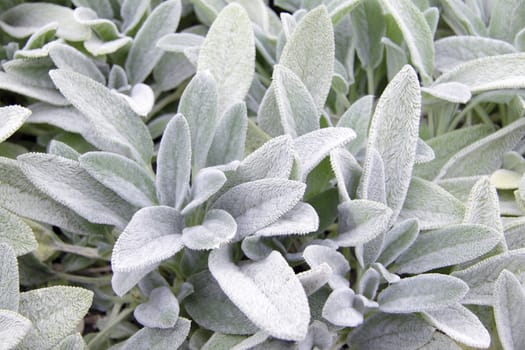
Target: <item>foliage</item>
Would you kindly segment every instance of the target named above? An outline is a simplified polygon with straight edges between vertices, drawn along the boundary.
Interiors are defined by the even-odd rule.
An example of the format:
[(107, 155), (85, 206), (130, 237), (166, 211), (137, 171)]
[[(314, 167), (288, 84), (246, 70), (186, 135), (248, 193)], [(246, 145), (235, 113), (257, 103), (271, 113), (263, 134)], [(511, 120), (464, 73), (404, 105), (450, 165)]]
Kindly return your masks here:
[(525, 63), (525, 1), (395, 0), (276, 0), (271, 6), (265, 0), (85, 0), (30, 2), (12, 0), (0, 5), (0, 218), (0, 349), (361, 349), (525, 349), (525, 235), (525, 122), (524, 115)]

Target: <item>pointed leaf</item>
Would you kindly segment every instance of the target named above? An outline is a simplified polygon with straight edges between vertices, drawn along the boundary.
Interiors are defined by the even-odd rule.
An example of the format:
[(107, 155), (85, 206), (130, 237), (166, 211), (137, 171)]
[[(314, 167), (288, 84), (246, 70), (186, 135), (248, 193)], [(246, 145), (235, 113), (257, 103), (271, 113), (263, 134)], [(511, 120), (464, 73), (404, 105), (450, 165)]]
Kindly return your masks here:
[(463, 270), (453, 272), (452, 275), (465, 281), (469, 286), (469, 292), (463, 301), (464, 303), (482, 305), (493, 305), (496, 301), (493, 295), (495, 282), (504, 269), (514, 273), (522, 279), (524, 278), (521, 271), (525, 271), (525, 249), (519, 249), (502, 253), (498, 255), (487, 258), (476, 264)]
[(525, 53), (516, 53), (486, 57), (468, 61), (455, 67), (442, 75), (436, 80), (434, 84), (438, 84), (448, 82), (457, 82), (468, 86), (473, 94), (491, 90), (506, 89), (516, 89), (525, 87), (522, 73), (525, 66), (524, 59)]
[(520, 140), (525, 129), (525, 119), (522, 118), (487, 136), (469, 145), (462, 149), (451, 157), (443, 166), (437, 175), (436, 179), (471, 176), (478, 175), (488, 175), (501, 166), (503, 154), (513, 149)]
[(138, 115), (134, 113), (125, 99), (111, 92), (104, 86), (78, 73), (59, 69), (50, 72), (51, 78), (68, 101), (85, 115), (97, 131), (97, 145), (100, 149), (121, 154), (134, 159), (139, 162), (149, 164), (153, 153), (153, 144), (147, 128), (143, 123)]
[(376, 0), (370, 1), (355, 1), (359, 4), (351, 13), (352, 35), (355, 35), (356, 45), (356, 51), (360, 61), (364, 67), (374, 69), (381, 63), (383, 56), (383, 46), (380, 39), (385, 36), (386, 28), (386, 24), (383, 18), (383, 10), (380, 1)]
[(314, 208), (307, 203), (299, 202), (296, 206), (286, 213), (273, 223), (259, 230), (255, 234), (256, 236), (265, 237), (299, 234), (305, 234), (313, 232), (317, 230), (319, 226), (319, 218)]
[(494, 313), (499, 339), (505, 350), (519, 349), (525, 346), (525, 336), (523, 329), (525, 322), (525, 294), (521, 282), (517, 279), (515, 275), (507, 270), (503, 270), (496, 281), (495, 286), (495, 296)]
[(400, 255), (410, 247), (416, 239), (419, 233), (419, 225), (417, 219), (408, 219), (400, 222), (395, 225), (385, 234), (385, 238), (383, 243), (381, 255), (376, 260), (386, 266), (390, 265)]
[[(463, 84), (455, 82), (444, 82), (446, 83), (434, 84), (428, 87), (422, 87), (422, 92), (436, 99), (454, 103), (461, 103), (465, 104), (470, 100), (472, 96), (469, 87)], [(432, 101), (432, 98), (429, 100)]]
[(235, 160), (241, 160), (244, 156), (244, 148), (246, 141), (246, 137), (248, 122), (246, 104), (242, 103), (238, 103), (231, 106), (224, 114), (218, 123), (208, 155), (207, 164), (210, 166), (225, 164)]
[(412, 63), (423, 77), (423, 81), (430, 81), (434, 67), (434, 58), (433, 35), (427, 22), (422, 12), (409, 0), (396, 1), (388, 0), (383, 0), (382, 2), (393, 17), (402, 33), (409, 50)]
[(310, 93), (315, 103), (318, 113), (322, 112), (327, 97), (330, 89), (334, 68), (334, 57), (335, 51), (333, 27), (329, 16), (326, 7), (319, 6), (306, 14), (300, 21), (285, 45), (282, 52), (279, 63), (294, 72), (304, 84)]
[(386, 178), (384, 164), (383, 160), (378, 151), (373, 148), (369, 148), (367, 151), (367, 160), (364, 165), (365, 167), (363, 170), (357, 190), (357, 194), (360, 199), (373, 201), (387, 205), (386, 194)]
[(0, 243), (0, 293), (3, 297), (0, 301), (0, 309), (10, 310), (15, 312), (18, 311), (19, 301), (19, 285), (18, 264), (14, 250), (8, 245), (4, 243)]
[(333, 324), (338, 326), (349, 327), (355, 327), (363, 323), (363, 314), (353, 307), (353, 303), (355, 294), (350, 288), (341, 288), (333, 291), (327, 299), (322, 311), (322, 316)]
[[(392, 220), (395, 220), (400, 212), (409, 187), (412, 170), (416, 156), (421, 98), (419, 84), (415, 71), (409, 66), (405, 66), (386, 87), (376, 107), (371, 123), (369, 135), (368, 148), (377, 150), (383, 159), (386, 185), (386, 197), (388, 206), (393, 210)], [(364, 169), (368, 169), (367, 163), (371, 161), (371, 155), (367, 154)]]
[(192, 149), (193, 165), (197, 170), (203, 168), (205, 165), (209, 149), (212, 143), (218, 119), (217, 108), (217, 86), (213, 77), (209, 72), (205, 71), (197, 73), (185, 89), (179, 103), (178, 110), (186, 119), (188, 123), (191, 135)]
[(180, 0), (169, 0), (158, 5), (149, 15), (137, 33), (135, 37), (126, 60), (126, 70), (130, 78), (130, 82), (134, 84), (143, 82), (150, 73), (163, 54), (163, 50), (157, 47), (157, 41), (165, 35), (174, 32), (179, 24), (182, 8)]
[(274, 66), (273, 81), (275, 96), (283, 128), (285, 132), (294, 138), (319, 129), (319, 116), (313, 99), (306, 87), (295, 73), (291, 70), (281, 65)]
[(202, 225), (193, 226), (184, 228), (182, 232), (182, 242), (187, 248), (195, 250), (202, 250), (215, 249), (220, 247), (227, 243), (234, 238), (237, 230), (237, 225), (235, 219), (225, 211), (215, 209), (207, 212)]
[(212, 168), (204, 168), (198, 172), (193, 181), (190, 198), (192, 199), (184, 208), (181, 212), (184, 216), (205, 202), (212, 196), (218, 192), (226, 182), (226, 177), (222, 171)]
[(397, 273), (410, 273), (414, 274), (469, 261), (479, 257), (491, 250), (501, 239), (501, 234), (492, 228), (484, 225), (464, 224), (451, 225), (439, 230), (436, 230), (420, 234), (413, 244), (395, 261), (398, 265), (396, 269)]
[(155, 185), (151, 175), (146, 172), (141, 166), (129, 159), (114, 153), (104, 152), (88, 152), (79, 158), (81, 167), (87, 171), (91, 176), (110, 189), (114, 191), (121, 197), (130, 203), (138, 207), (152, 206), (157, 202)]
[(334, 127), (332, 128), (323, 128), (303, 135), (293, 140), (293, 147), (302, 168), (301, 179), (305, 180), (308, 174), (334, 149), (344, 145), (356, 137), (355, 133), (352, 129), (340, 127)]
[(413, 177), (410, 184), (400, 217), (401, 219), (418, 218), (420, 227), (424, 230), (440, 228), (450, 224), (462, 223), (465, 212), (465, 207), (460, 201), (435, 183), (415, 177)]
[(311, 295), (317, 291), (327, 283), (333, 275), (332, 270), (327, 263), (322, 263), (314, 267), (309, 270), (301, 272), (297, 276), (303, 287), (307, 296)]
[(37, 103), (30, 106), (33, 113), (27, 120), (28, 123), (49, 124), (70, 132), (82, 134), (81, 135), (92, 144), (98, 143), (93, 138), (94, 129), (90, 124), (87, 118), (75, 108), (70, 106), (66, 107), (58, 107), (43, 103)]
[(392, 210), (383, 204), (377, 202), (365, 200), (353, 200), (342, 203), (338, 206), (339, 220), (339, 228), (338, 226), (339, 235), (334, 239), (339, 246), (347, 247), (354, 246), (368, 242), (387, 230), (392, 217)]
[(285, 131), (282, 124), (281, 117), (276, 95), (275, 88), (275, 84), (270, 84), (263, 97), (259, 105), (257, 112), (257, 123), (262, 130), (268, 135), (274, 137), (285, 134)]
[(21, 169), (26, 177), (40, 190), (58, 202), (70, 208), (91, 222), (114, 225), (119, 227), (123, 227), (135, 211), (134, 207), (123, 200), (113, 192), (94, 179), (82, 168), (78, 162), (48, 154), (28, 153), (18, 157)]
[(452, 305), (462, 299), (468, 291), (468, 285), (460, 279), (451, 276), (439, 274), (423, 274), (418, 276), (401, 279), (398, 283), (390, 285), (379, 294), (378, 300), (381, 311), (391, 313), (407, 313), (438, 310), (438, 309)]
[(264, 331), (274, 337), (285, 340), (302, 340), (306, 335), (310, 318), (310, 313), (307, 299), (303, 289), (293, 270), (279, 253), (274, 251), (264, 260), (245, 264), (240, 267), (231, 262), (231, 247), (226, 247), (211, 252), (209, 258), (209, 265), (210, 271), (225, 293), (250, 320)]
[(62, 44), (52, 45), (49, 51), (49, 55), (56, 67), (59, 68), (69, 70), (80, 73), (104, 85), (106, 81), (104, 76), (92, 60), (91, 60), (79, 51), (68, 45)]
[(218, 90), (218, 110), (219, 116), (233, 104), (242, 101), (247, 93), (252, 82), (255, 69), (255, 42), (250, 20), (244, 8), (237, 4), (230, 4), (221, 11), (213, 23), (200, 50), (197, 67), (198, 72), (209, 70), (217, 82)]
[(242, 184), (234, 187), (221, 196), (213, 205), (214, 208), (225, 210), (234, 217), (237, 223), (237, 238), (243, 238), (254, 233), (260, 229), (275, 222), (294, 207), (295, 207), (303, 195), (306, 186), (302, 183), (296, 181), (277, 179), (263, 179)]
[(62, 106), (68, 105), (68, 101), (60, 94), (60, 92), (53, 88), (44, 87), (31, 85), (23, 82), (16, 76), (1, 71), (0, 74), (0, 90), (6, 90), (42, 101), (53, 105)]
[(55, 201), (39, 190), (28, 180), (22, 171), (18, 162), (14, 160), (0, 157), (0, 177), (2, 180), (0, 184), (0, 204), (1, 206), (18, 215), (59, 227), (78, 234), (86, 235), (94, 226), (73, 211), (67, 207)]
[(183, 218), (175, 209), (164, 206), (156, 206), (154, 207), (147, 207), (137, 211), (118, 239), (113, 249), (112, 260), (112, 269), (118, 272), (130, 272), (134, 270), (138, 270), (162, 261), (172, 256), (183, 248), (180, 234), (184, 223)]
[(341, 253), (334, 249), (326, 246), (316, 245), (310, 245), (303, 251), (303, 257), (309, 266), (313, 269), (321, 265), (326, 264), (329, 266), (332, 272), (329, 281), (330, 287), (334, 289), (348, 287), (349, 283), (346, 277), (347, 274), (350, 270), (350, 266), (347, 260)]
[(0, 309), (0, 344), (2, 344), (2, 349), (14, 349), (28, 333), (31, 329), (32, 325), (31, 321), (16, 312), (4, 309)]
[(65, 143), (55, 140), (51, 140), (49, 144), (48, 145), (48, 153), (63, 157), (71, 160), (78, 161), (78, 159), (82, 155), (78, 152), (73, 148)]
[(361, 177), (362, 170), (357, 161), (351, 153), (343, 148), (338, 148), (330, 152), (330, 163), (337, 181), (337, 187), (339, 194), (340, 201), (350, 201), (350, 194), (354, 194), (358, 185), (358, 182)]
[(192, 276), (187, 280), (194, 286), (194, 292), (184, 299), (184, 307), (193, 320), (201, 326), (218, 333), (235, 334), (254, 334), (258, 329), (226, 296), (208, 270), (206, 270)]
[(157, 195), (161, 204), (180, 209), (186, 197), (189, 185), (191, 170), (191, 143), (190, 130), (185, 118), (181, 114), (177, 114), (168, 124), (165, 130), (161, 141), (157, 159), (157, 175), (156, 179)]
[(73, 332), (78, 324), (87, 313), (91, 305), (93, 297), (93, 292), (82, 288), (65, 286), (53, 286), (55, 287), (42, 288), (26, 292), (20, 293), (20, 300), (19, 313), (23, 316), (28, 318), (33, 324), (29, 332), (20, 344), (20, 348), (35, 349), (47, 349), (57, 344), (65, 337)]
[(155, 328), (160, 328), (164, 329), (174, 327), (177, 322), (179, 314), (179, 304), (172, 292), (168, 287), (159, 287), (151, 291), (147, 302), (137, 306), (134, 311), (134, 316), (136, 320), (146, 327)]
[(376, 313), (365, 320), (364, 324), (351, 332), (348, 342), (362, 350), (381, 350), (404, 349), (417, 349), (422, 346), (430, 340), (435, 329), (415, 314), (394, 314)]
[(338, 127), (345, 127), (352, 128), (356, 133), (356, 138), (345, 146), (354, 154), (356, 154), (360, 149), (366, 145), (366, 136), (367, 138), (369, 124), (371, 119), (374, 105), (374, 96), (370, 95), (362, 97), (353, 103), (343, 115), (342, 115), (337, 124)]
[(122, 296), (132, 289), (136, 284), (144, 278), (147, 274), (156, 269), (159, 265), (159, 263), (153, 263), (155, 264), (148, 265), (143, 268), (137, 269), (130, 272), (123, 272), (113, 271), (112, 279), (111, 282), (112, 288), (118, 296)]
[(432, 325), (453, 339), (465, 345), (477, 348), (489, 348), (491, 341), (490, 334), (475, 314), (460, 304), (458, 303), (442, 309), (424, 312), (424, 318), (428, 320)]
[(490, 21), (488, 27), (490, 37), (507, 41), (508, 43), (513, 43), (516, 35), (524, 27), (522, 19), (525, 15), (525, 2), (518, 0), (508, 0), (506, 1), (501, 1), (494, 4), (491, 8), (491, 12)]
[(498, 196), (496, 189), (490, 182), (489, 177), (482, 177), (473, 187), (469, 196), (469, 200), (466, 209), (464, 223), (481, 224), (492, 228), (498, 232), (503, 232), (503, 224), (501, 220)]
[(12, 248), (16, 256), (19, 256), (30, 252), (36, 249), (38, 245), (31, 228), (17, 216), (2, 208), (0, 208), (0, 243), (6, 243)]
[(148, 349), (153, 350), (178, 349), (185, 340), (189, 333), (191, 325), (191, 321), (182, 317), (177, 320), (177, 322), (174, 327), (166, 329), (152, 328), (145, 327), (137, 332), (125, 342), (121, 349), (122, 350)]
[(12, 106), (0, 107), (0, 123), (3, 123), (0, 127), (0, 142), (2, 142), (9, 138), (14, 132), (20, 128), (31, 114), (31, 110), (20, 106)]

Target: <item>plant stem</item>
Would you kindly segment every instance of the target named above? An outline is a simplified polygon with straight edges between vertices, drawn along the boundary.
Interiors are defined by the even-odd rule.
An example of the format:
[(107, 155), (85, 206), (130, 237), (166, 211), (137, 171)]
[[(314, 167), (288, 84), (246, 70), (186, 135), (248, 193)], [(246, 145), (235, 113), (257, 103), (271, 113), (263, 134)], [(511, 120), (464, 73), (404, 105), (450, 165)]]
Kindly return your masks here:
[(83, 256), (88, 258), (97, 259), (108, 260), (110, 259), (105, 259), (98, 253), (97, 249), (89, 247), (78, 246), (69, 244), (62, 242), (55, 241), (52, 245), (56, 250), (67, 253), (71, 253), (77, 255)]
[(119, 315), (109, 321), (105, 328), (100, 331), (96, 336), (91, 339), (87, 345), (89, 349), (96, 349), (96, 346), (107, 337), (109, 332), (122, 321), (134, 311), (134, 307), (128, 307), (122, 311)]
[(166, 96), (155, 104), (155, 105), (151, 111), (148, 116), (150, 117), (153, 116), (159, 112), (165, 107), (173, 102), (177, 101), (181, 97), (184, 90), (187, 84), (183, 83), (184, 84), (179, 85), (175, 91), (173, 93)]
[(369, 67), (366, 68), (367, 84), (368, 94), (371, 95), (375, 95), (375, 88), (374, 73), (373, 68)]
[(110, 283), (111, 279), (111, 275), (107, 275), (94, 277), (75, 275), (63, 272), (56, 272), (56, 276), (60, 278), (65, 279), (69, 281), (78, 283), (95, 285), (98, 286), (106, 285)]

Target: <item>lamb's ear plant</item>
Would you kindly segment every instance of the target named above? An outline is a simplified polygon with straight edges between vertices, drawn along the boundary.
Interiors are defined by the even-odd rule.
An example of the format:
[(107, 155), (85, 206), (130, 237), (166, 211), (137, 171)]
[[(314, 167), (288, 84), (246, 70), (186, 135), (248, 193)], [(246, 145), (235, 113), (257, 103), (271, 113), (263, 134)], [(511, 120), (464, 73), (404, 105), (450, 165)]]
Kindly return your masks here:
[(525, 188), (524, 53), (524, 0), (500, 1), (489, 6), (484, 1), (338, 0), (278, 0), (270, 6), (266, 0), (199, 0), (135, 1), (64, 0), (41, 3), (10, 1), (0, 6), (0, 114), (0, 349), (336, 349), (374, 350), (485, 349), (524, 349)]

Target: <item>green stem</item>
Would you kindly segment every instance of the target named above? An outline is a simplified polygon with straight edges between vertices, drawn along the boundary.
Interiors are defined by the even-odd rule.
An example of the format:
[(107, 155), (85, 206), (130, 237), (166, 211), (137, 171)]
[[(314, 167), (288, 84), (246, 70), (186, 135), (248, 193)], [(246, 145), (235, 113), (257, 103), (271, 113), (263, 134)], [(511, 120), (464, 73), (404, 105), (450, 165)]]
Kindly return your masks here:
[(375, 86), (374, 73), (373, 68), (369, 67), (367, 67), (366, 70), (367, 82), (368, 94), (371, 95), (375, 95)]
[(482, 121), (486, 124), (490, 126), (495, 127), (495, 125), (486, 111), (478, 105), (474, 107), (474, 109)]
[(120, 314), (109, 322), (104, 329), (103, 329), (94, 337), (87, 344), (89, 349), (95, 349), (97, 345), (107, 337), (109, 332), (122, 321), (127, 317), (134, 311), (134, 307), (129, 307), (124, 309)]
[(428, 114), (428, 125), (430, 136), (429, 138), (433, 138), (436, 135), (435, 131), (434, 115), (432, 111), (429, 111)]
[(56, 276), (62, 279), (64, 279), (72, 282), (85, 284), (89, 284), (97, 286), (101, 286), (109, 284), (111, 281), (111, 275), (106, 275), (102, 276), (94, 277), (75, 275), (63, 272), (56, 272)]
[(475, 98), (473, 98), (469, 104), (465, 106), (465, 108), (458, 114), (456, 116), (452, 121), (449, 127), (448, 126), (448, 131), (452, 131), (455, 130), (458, 125), (468, 113), (480, 103), (483, 97), (484, 96), (480, 95)]
[(175, 91), (173, 93), (166, 96), (164, 98), (157, 102), (151, 111), (148, 115), (148, 119), (155, 115), (168, 105), (176, 101), (181, 97), (184, 90), (187, 84), (183, 83), (184, 84), (179, 85)]
[(99, 255), (97, 249), (88, 247), (77, 246), (69, 244), (63, 242), (55, 241), (52, 245), (53, 248), (62, 252), (69, 253), (82, 256), (89, 258), (96, 259), (100, 259), (109, 261), (109, 259), (106, 259)]

